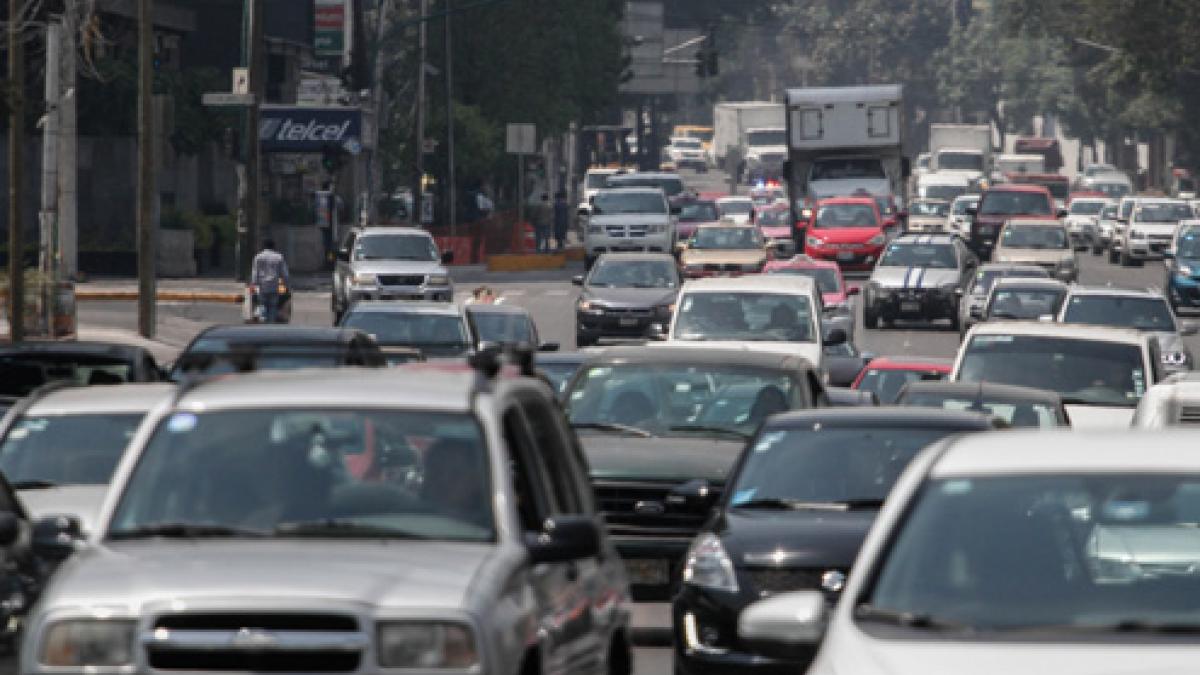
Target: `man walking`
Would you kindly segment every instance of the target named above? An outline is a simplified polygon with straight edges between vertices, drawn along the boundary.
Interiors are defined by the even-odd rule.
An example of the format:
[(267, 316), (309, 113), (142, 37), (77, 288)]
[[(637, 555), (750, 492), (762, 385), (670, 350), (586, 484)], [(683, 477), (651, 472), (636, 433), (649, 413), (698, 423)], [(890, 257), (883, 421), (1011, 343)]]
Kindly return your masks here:
[(276, 251), (273, 239), (268, 238), (264, 240), (262, 249), (254, 258), (252, 264), (252, 285), (263, 313), (262, 321), (266, 323), (278, 323), (281, 295), (290, 290), (290, 279), (286, 262), (281, 254)]
[(566, 244), (566, 238), (570, 217), (570, 210), (565, 191), (560, 190), (556, 194), (553, 208), (554, 234), (557, 248), (560, 253), (564, 248)]
[(548, 193), (543, 192), (541, 196), (541, 203), (534, 210), (532, 222), (535, 231), (536, 249), (537, 253), (546, 253), (550, 251), (550, 239), (553, 215), (549, 200)]

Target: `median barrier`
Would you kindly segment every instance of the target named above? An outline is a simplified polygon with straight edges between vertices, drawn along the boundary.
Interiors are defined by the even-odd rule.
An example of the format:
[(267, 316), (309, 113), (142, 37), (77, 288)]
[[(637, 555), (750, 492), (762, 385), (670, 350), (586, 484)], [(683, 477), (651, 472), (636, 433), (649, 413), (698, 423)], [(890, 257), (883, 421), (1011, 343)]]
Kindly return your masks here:
[(522, 253), (518, 254), (498, 254), (487, 256), (487, 270), (494, 272), (510, 272), (556, 270), (566, 268), (567, 256), (561, 253)]

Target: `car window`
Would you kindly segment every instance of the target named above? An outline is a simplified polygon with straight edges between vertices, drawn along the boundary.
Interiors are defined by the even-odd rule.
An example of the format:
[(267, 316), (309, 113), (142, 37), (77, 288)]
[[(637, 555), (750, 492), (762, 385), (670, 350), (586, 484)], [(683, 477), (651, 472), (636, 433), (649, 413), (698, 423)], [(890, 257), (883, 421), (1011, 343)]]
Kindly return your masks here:
[(1055, 288), (1038, 289), (1030, 288), (1014, 288), (1001, 287), (993, 289), (984, 315), (989, 318), (1024, 320), (1033, 320), (1056, 317), (1061, 307), (1065, 294), (1065, 289)]
[(597, 262), (587, 280), (588, 286), (622, 288), (658, 288), (669, 289), (677, 287), (679, 283), (677, 269), (673, 261), (665, 260), (653, 260), (609, 259), (603, 258)]
[(462, 317), (455, 315), (442, 315), (416, 312), (376, 311), (352, 309), (340, 324), (344, 327), (357, 329), (374, 337), (377, 344), (393, 346), (411, 346), (436, 352), (456, 353), (465, 350), (469, 345), (469, 339)]
[(698, 201), (684, 204), (681, 208), (679, 219), (680, 222), (710, 222), (720, 220), (720, 215), (714, 202), (706, 201)]
[(813, 315), (815, 310), (807, 296), (798, 295), (748, 292), (688, 292), (679, 303), (672, 338), (684, 341), (703, 341), (722, 340), (815, 342)]
[(755, 227), (702, 227), (696, 231), (689, 244), (689, 248), (700, 250), (737, 250), (760, 249), (765, 245), (761, 232)]
[(1104, 206), (1104, 202), (1093, 201), (1077, 200), (1072, 202), (1070, 209), (1071, 215), (1096, 215), (1100, 213)]
[(819, 207), (815, 223), (815, 228), (846, 228), (879, 227), (879, 221), (875, 210), (872, 206), (864, 204), (827, 204)]
[(944, 244), (918, 244), (907, 241), (890, 243), (881, 259), (879, 265), (885, 267), (925, 267), (937, 269), (957, 269), (958, 263), (954, 247), (948, 243)]
[(1038, 249), (1050, 250), (1065, 249), (1070, 248), (1069, 238), (1064, 228), (1056, 227), (1009, 224), (1004, 229), (1001, 239), (1001, 246), (1007, 248)]
[(789, 226), (791, 222), (790, 212), (785, 209), (772, 208), (759, 211), (756, 218), (756, 222), (759, 227), (776, 227)]
[(108, 483), (129, 441), (143, 418), (142, 414), (101, 413), (45, 416), (27, 415), (14, 422), (0, 446), (0, 470), (17, 489), (29, 484), (66, 485), (103, 485)]
[(359, 261), (384, 260), (420, 261), (437, 261), (440, 257), (435, 243), (432, 238), (424, 235), (372, 234), (359, 237), (353, 247), (353, 259)]
[(590, 489), (580, 485), (578, 468), (573, 464), (570, 436), (562, 421), (561, 414), (546, 401), (530, 396), (523, 396), (520, 405), (529, 425), (536, 448), (536, 455), (544, 465), (550, 486), (555, 496), (555, 502), (562, 513), (582, 514), (587, 512), (587, 504), (581, 495), (582, 489)]
[(631, 191), (625, 192), (615, 191), (613, 192), (601, 192), (593, 199), (592, 206), (593, 215), (651, 214), (667, 214), (667, 205), (661, 194)]
[(1006, 191), (987, 192), (981, 199), (978, 211), (980, 215), (1052, 215), (1053, 211), (1050, 201), (1045, 194), (1034, 192)]
[(536, 343), (536, 334), (532, 320), (527, 314), (520, 312), (469, 312), (470, 321), (474, 331), (476, 341), (498, 344), (516, 344), (521, 343), (532, 344)]
[(748, 200), (731, 200), (729, 201), (718, 202), (717, 206), (719, 211), (722, 216), (736, 215), (748, 215), (752, 213), (754, 205), (752, 201)]
[(1176, 248), (1176, 257), (1182, 259), (1193, 259), (1200, 258), (1200, 228), (1195, 229), (1190, 229), (1182, 233), (1178, 238)]
[(1190, 206), (1183, 203), (1173, 203), (1157, 204), (1151, 203), (1135, 208), (1133, 214), (1133, 220), (1137, 222), (1164, 222), (1169, 223), (1192, 218), (1194, 214)]
[(1060, 426), (1060, 421), (1057, 408), (1051, 404), (1033, 401), (991, 400), (982, 391), (978, 397), (965, 398), (931, 392), (910, 392), (905, 393), (898, 401), (901, 405), (938, 408), (949, 410), (985, 413), (1003, 420), (1010, 426), (1016, 428), (1048, 428)]
[(1111, 295), (1073, 295), (1067, 303), (1063, 315), (1063, 321), (1069, 323), (1101, 325), (1151, 331), (1173, 332), (1177, 330), (1174, 318), (1165, 299), (1160, 297), (1138, 297)]
[(873, 392), (878, 398), (881, 405), (893, 404), (897, 399), (902, 389), (911, 382), (924, 381), (936, 381), (945, 380), (948, 376), (948, 372), (932, 369), (881, 369), (877, 368), (867, 370), (855, 388), (861, 391)]

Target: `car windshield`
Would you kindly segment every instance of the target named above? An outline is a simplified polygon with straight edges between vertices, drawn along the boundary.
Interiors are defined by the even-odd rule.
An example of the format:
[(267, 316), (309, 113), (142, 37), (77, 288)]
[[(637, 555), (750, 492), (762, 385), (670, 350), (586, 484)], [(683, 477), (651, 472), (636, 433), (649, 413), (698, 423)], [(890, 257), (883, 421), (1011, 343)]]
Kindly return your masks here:
[(807, 296), (754, 292), (694, 292), (686, 294), (680, 303), (676, 319), (673, 339), (685, 341), (768, 341), (813, 342), (816, 338), (813, 334), (812, 308)]
[(586, 189), (593, 190), (598, 190), (607, 186), (608, 180), (611, 174), (607, 173), (588, 173), (586, 176)]
[(1101, 212), (1101, 218), (1105, 220), (1113, 220), (1117, 219), (1119, 210), (1116, 205), (1110, 205), (1103, 208)]
[(943, 217), (947, 215), (949, 208), (946, 202), (942, 202), (915, 201), (910, 204), (909, 209), (909, 217)]
[(718, 202), (717, 206), (721, 216), (745, 216), (752, 213), (754, 205), (752, 201), (748, 200), (733, 200)]
[(615, 188), (660, 188), (668, 198), (681, 194), (684, 190), (682, 179), (666, 177), (659, 178), (653, 177), (641, 177), (626, 175), (613, 175), (608, 181), (608, 187)]
[(824, 204), (818, 210), (815, 224), (815, 228), (875, 228), (880, 226), (875, 209), (871, 205), (863, 204)]
[(713, 250), (732, 249), (737, 250), (762, 249), (764, 245), (762, 234), (755, 227), (703, 227), (698, 229), (689, 243), (689, 248), (699, 250)]
[(1194, 260), (1200, 258), (1200, 228), (1195, 229), (1190, 229), (1181, 234), (1177, 240), (1176, 257), (1180, 259)]
[(878, 264), (883, 267), (925, 267), (937, 269), (957, 269), (957, 261), (954, 247), (949, 244), (919, 244), (908, 242), (894, 242), (888, 246)]
[(1194, 214), (1190, 206), (1184, 203), (1172, 203), (1168, 204), (1144, 204), (1134, 210), (1134, 220), (1138, 222), (1159, 222), (1174, 223), (1181, 220), (1193, 218)]
[(955, 152), (943, 152), (938, 153), (938, 170), (983, 171), (983, 156), (977, 153)]
[(1016, 400), (1005, 398), (990, 398), (985, 394), (969, 397), (956, 394), (933, 392), (910, 392), (905, 393), (898, 402), (902, 405), (910, 406), (939, 408), (947, 410), (981, 412), (1004, 420), (1009, 426), (1019, 428), (1049, 428), (1059, 426), (1066, 423), (1060, 420), (1056, 407), (1050, 404), (1039, 401)]
[(272, 344), (232, 342), (216, 338), (200, 338), (176, 362), (172, 377), (177, 380), (184, 376), (210, 376), (233, 373), (266, 370), (289, 370), (303, 368), (334, 367), (343, 364), (345, 355), (343, 348), (334, 344)]
[(881, 405), (889, 405), (895, 403), (901, 390), (909, 383), (920, 381), (938, 381), (945, 380), (948, 376), (946, 369), (924, 368), (914, 367), (909, 369), (891, 369), (871, 368), (864, 372), (855, 388), (861, 391), (872, 392), (877, 396)]
[(350, 328), (356, 328), (373, 336), (378, 344), (392, 346), (410, 346), (420, 348), (428, 348), (432, 351), (445, 351), (460, 353), (468, 348), (469, 341), (462, 318), (455, 315), (440, 315), (415, 312), (375, 311), (352, 309), (340, 325)]
[(1039, 268), (1031, 268), (1027, 269), (987, 269), (978, 271), (971, 290), (971, 294), (986, 295), (998, 279), (1003, 278), (1048, 278), (1049, 274), (1046, 270)]
[(1120, 219), (1128, 219), (1137, 203), (1136, 200), (1131, 199), (1122, 201), (1120, 205)]
[(405, 538), (483, 542), (494, 540), (488, 455), (478, 424), (471, 415), (421, 411), (326, 409), (258, 409), (202, 412), (176, 412), (159, 423), (124, 488), (106, 535), (111, 539), (134, 537), (164, 524), (227, 528), (276, 537)]
[(1114, 295), (1081, 295), (1071, 296), (1062, 315), (1064, 323), (1101, 325), (1149, 331), (1174, 332), (1178, 329), (1166, 299), (1162, 297), (1138, 297)]
[(1077, 200), (1072, 202), (1070, 209), (1070, 214), (1075, 215), (1098, 215), (1105, 206), (1104, 202)]
[(950, 201), (955, 199), (967, 191), (966, 186), (950, 185), (931, 185), (923, 188), (923, 196), (930, 199), (937, 199)]
[(1118, 199), (1128, 195), (1132, 192), (1131, 188), (1128, 184), (1121, 182), (1108, 183), (1104, 182), (1096, 182), (1091, 185), (1091, 189), (1104, 193), (1107, 197)]
[(769, 274), (782, 274), (804, 276), (814, 279), (820, 293), (836, 293), (841, 291), (840, 277), (836, 269), (829, 268), (807, 268), (787, 267), (767, 270)]
[(799, 372), (722, 364), (671, 364), (592, 364), (574, 381), (565, 399), (568, 418), (575, 425), (621, 425), (637, 428), (656, 435), (689, 435), (709, 432), (714, 428), (746, 435), (753, 434), (768, 415), (803, 406), (804, 397), (796, 379)]
[(143, 418), (143, 414), (105, 413), (106, 414), (34, 415), (23, 416), (14, 423), (0, 446), (0, 470), (8, 481), (19, 489), (29, 484), (70, 485), (103, 485), (108, 483), (129, 441)]
[(935, 478), (923, 485), (870, 576), (874, 581), (860, 600), (859, 619), (881, 614), (913, 617), (967, 631), (1008, 631), (1034, 641), (1051, 635), (1116, 634), (1140, 630), (1190, 637), (1200, 626), (1200, 611), (1193, 600), (1200, 589), (1200, 549), (1195, 544), (1196, 526), (1200, 519), (1200, 476), (1182, 473), (1113, 472), (1075, 475), (1067, 473)]
[(593, 201), (593, 215), (650, 214), (664, 214), (668, 212), (666, 203), (662, 195), (658, 193), (635, 191), (617, 192), (601, 192), (596, 195)]
[(1043, 193), (1014, 191), (996, 191), (987, 193), (981, 198), (978, 212), (982, 215), (1053, 215), (1052, 204)]
[(678, 287), (678, 278), (675, 265), (670, 260), (615, 260), (601, 259), (594, 268), (587, 281), (589, 286), (624, 288), (659, 288), (668, 289)]
[(523, 312), (469, 312), (470, 322), (474, 331), (476, 341), (480, 343), (507, 344), (534, 344), (534, 327), (531, 317)]
[(787, 144), (786, 133), (784, 129), (772, 129), (770, 130), (761, 130), (751, 131), (747, 133), (747, 145), (756, 147), (763, 146), (782, 146)]
[(423, 235), (372, 234), (360, 236), (355, 243), (354, 252), (354, 260), (391, 260), (436, 261), (440, 258), (433, 238)]
[(712, 140), (714, 136), (714, 131), (710, 129), (705, 129), (701, 130), (690, 130), (685, 133), (689, 137), (698, 139), (703, 142), (708, 142)]
[(785, 227), (790, 226), (790, 214), (788, 210), (775, 208), (758, 211), (756, 222), (760, 227)]
[(968, 199), (954, 199), (951, 208), (951, 215), (966, 215), (968, 209), (974, 206), (977, 206), (979, 202), (979, 198), (972, 198)]
[(1139, 345), (1098, 340), (1026, 335), (998, 334), (981, 334), (974, 337), (965, 349), (956, 379), (960, 381), (1006, 384), (1049, 390), (1060, 394), (1066, 403), (1129, 407), (1134, 407), (1145, 392), (1153, 374), (1146, 371)]
[(96, 384), (118, 384), (131, 381), (133, 367), (130, 362), (104, 356), (39, 354), (0, 356), (0, 396), (15, 397), (25, 397), (39, 387), (50, 382), (68, 382), (81, 385)]
[(880, 159), (864, 158), (840, 158), (838, 159), (827, 159), (815, 161), (810, 172), (810, 180), (818, 181), (825, 180), (860, 179), (883, 179), (887, 177)]
[(1064, 228), (1057, 226), (1023, 225), (1010, 223), (1004, 230), (1001, 239), (1001, 246), (1005, 248), (1028, 249), (1046, 249), (1051, 250), (1066, 249), (1070, 247), (1068, 236)]
[(1001, 286), (993, 290), (985, 316), (992, 319), (1035, 320), (1043, 318), (1052, 319), (1057, 316), (1066, 292), (1064, 288), (1026, 288)]
[(716, 204), (710, 201), (698, 201), (683, 204), (678, 218), (680, 222), (709, 222), (716, 221), (720, 219)]
[(910, 461), (922, 449), (957, 430), (903, 426), (869, 426), (846, 428), (815, 423), (802, 429), (769, 429), (762, 432), (747, 452), (745, 460), (733, 483), (729, 504), (733, 508), (751, 508), (763, 504), (794, 504), (798, 509), (808, 505), (879, 506)]

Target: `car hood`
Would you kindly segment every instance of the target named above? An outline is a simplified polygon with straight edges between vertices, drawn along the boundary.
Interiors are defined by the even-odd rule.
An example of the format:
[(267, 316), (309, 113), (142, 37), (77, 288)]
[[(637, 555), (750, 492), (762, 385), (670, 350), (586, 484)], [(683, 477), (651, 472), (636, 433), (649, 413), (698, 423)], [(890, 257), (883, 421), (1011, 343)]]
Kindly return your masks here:
[(353, 261), (351, 265), (354, 272), (359, 273), (382, 274), (445, 274), (446, 270), (439, 262), (433, 261), (370, 260)]
[(766, 250), (758, 249), (734, 250), (710, 250), (688, 249), (681, 254), (681, 263), (685, 265), (690, 264), (756, 264), (766, 260)]
[(613, 288), (590, 286), (584, 290), (583, 297), (603, 305), (613, 307), (628, 307), (635, 308), (652, 307), (672, 303), (678, 293), (678, 289), (646, 288)]
[(939, 288), (949, 285), (957, 285), (960, 280), (960, 272), (955, 269), (948, 269), (917, 267), (876, 267), (870, 278), (871, 282), (883, 288), (895, 289), (922, 288)]
[(723, 483), (743, 448), (744, 442), (732, 438), (711, 438), (698, 435), (644, 438), (615, 433), (580, 430), (579, 437), (589, 463), (592, 478), (602, 480), (680, 480), (704, 479), (712, 483)]
[(803, 510), (783, 511), (728, 509), (717, 524), (717, 531), (736, 566), (745, 563), (754, 565), (756, 557), (777, 553), (786, 556), (786, 567), (831, 567), (847, 569), (851, 566), (878, 512), (874, 509), (847, 511), (821, 510)]
[(828, 244), (839, 244), (843, 243), (862, 244), (881, 233), (882, 229), (878, 227), (856, 227), (852, 228), (812, 228), (808, 229), (808, 235), (821, 240)]
[(130, 606), (136, 611), (143, 604), (170, 599), (200, 604), (222, 600), (254, 609), (257, 599), (305, 604), (349, 603), (358, 606), (443, 608), (460, 608), (467, 602), (473, 581), (497, 548), (495, 544), (387, 540), (357, 541), (313, 538), (300, 540), (150, 540), (98, 544), (74, 556), (56, 575), (51, 606)]
[(995, 251), (994, 258), (995, 262), (1048, 264), (1056, 264), (1061, 261), (1073, 259), (1074, 255), (1070, 249), (1025, 249), (1003, 248)]
[(865, 637), (859, 628), (839, 620), (821, 647), (821, 655), (809, 672), (813, 675), (923, 675), (930, 673), (971, 673), (975, 675), (1011, 675), (1015, 673), (1085, 673), (1089, 675), (1172, 675), (1189, 670), (1200, 655), (1200, 646), (1180, 640), (1168, 641), (1150, 640), (1139, 643), (1105, 643), (1102, 638), (1090, 639), (1085, 643), (1076, 638), (1067, 643), (1035, 638), (1025, 642), (1000, 640), (971, 642), (963, 638), (936, 639), (925, 633), (910, 639), (873, 639)]
[(109, 486), (105, 485), (63, 485), (50, 488), (18, 490), (17, 495), (32, 521), (51, 516), (70, 515), (78, 517), (84, 533), (90, 533)]
[(1135, 410), (1131, 407), (1105, 406), (1077, 404), (1066, 404), (1065, 408), (1073, 429), (1094, 430), (1101, 430), (1124, 429), (1130, 426)]
[(886, 196), (892, 192), (888, 179), (859, 179), (835, 179), (811, 181), (809, 185), (810, 196), (817, 199), (855, 194), (861, 189), (872, 195), (879, 196)]
[(651, 213), (640, 213), (636, 214), (602, 214), (590, 216), (589, 224), (594, 225), (625, 225), (648, 224), (658, 224), (670, 221), (670, 215), (666, 213), (659, 214)]

